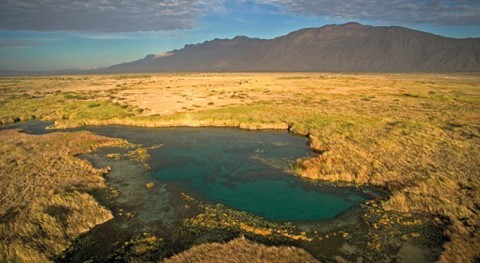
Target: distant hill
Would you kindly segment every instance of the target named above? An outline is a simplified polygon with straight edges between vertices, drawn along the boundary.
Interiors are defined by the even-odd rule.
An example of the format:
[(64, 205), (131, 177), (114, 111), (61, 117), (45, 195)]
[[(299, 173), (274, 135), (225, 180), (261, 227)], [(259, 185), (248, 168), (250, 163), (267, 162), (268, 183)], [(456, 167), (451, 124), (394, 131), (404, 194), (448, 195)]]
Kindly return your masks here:
[(42, 75), (43, 72), (41, 71), (29, 71), (11, 70), (4, 70), (0, 69), (0, 76), (19, 76), (28, 75), (32, 76), (37, 75)]
[(284, 36), (268, 40), (250, 38), (243, 36), (238, 36), (232, 39), (216, 39), (199, 44), (187, 45), (182, 49), (173, 51), (159, 55), (149, 55), (142, 59), (135, 61), (112, 66), (97, 72), (101, 73), (170, 72), (187, 71), (213, 71), (217, 72), (246, 71), (347, 71), (370, 72), (409, 72), (480, 71), (480, 38), (456, 39), (439, 36), (406, 28), (393, 26), (369, 26), (356, 23), (348, 23), (341, 25), (329, 25), (318, 28), (309, 28), (296, 31)]

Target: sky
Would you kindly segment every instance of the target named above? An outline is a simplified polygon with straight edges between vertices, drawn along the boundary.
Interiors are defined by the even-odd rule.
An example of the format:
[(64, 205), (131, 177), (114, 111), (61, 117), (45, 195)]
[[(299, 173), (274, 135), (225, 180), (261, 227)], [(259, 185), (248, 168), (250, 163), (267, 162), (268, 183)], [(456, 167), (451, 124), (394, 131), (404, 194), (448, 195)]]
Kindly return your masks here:
[(342, 24), (348, 22), (358, 22), (369, 25), (386, 26), (394, 25), (407, 27), (443, 36), (459, 38), (480, 37), (480, 0), (361, 0), (339, 1), (315, 0), (0, 0), (0, 69), (43, 71), (65, 69), (91, 69), (140, 59), (149, 54), (156, 54), (182, 48), (186, 44), (194, 44), (217, 38), (232, 38), (238, 35), (268, 39), (280, 36), (299, 29), (309, 27), (319, 27), (329, 24)]

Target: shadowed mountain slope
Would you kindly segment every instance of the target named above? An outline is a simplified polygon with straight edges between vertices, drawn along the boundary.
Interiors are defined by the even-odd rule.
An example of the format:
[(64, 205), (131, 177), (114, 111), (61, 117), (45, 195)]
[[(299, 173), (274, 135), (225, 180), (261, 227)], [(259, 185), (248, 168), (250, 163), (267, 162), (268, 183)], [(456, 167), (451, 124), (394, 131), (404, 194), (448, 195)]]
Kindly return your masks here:
[(243, 36), (238, 36), (232, 39), (216, 39), (199, 44), (187, 45), (183, 48), (159, 55), (149, 55), (142, 59), (132, 62), (116, 65), (100, 70), (99, 73), (204, 71), (228, 72), (235, 71), (360, 71), (389, 72), (446, 71), (480, 71), (480, 38), (457, 39), (444, 37), (400, 27), (367, 26), (356, 23), (348, 23), (341, 25), (329, 25), (319, 28), (309, 28), (296, 31), (284, 36), (268, 40), (250, 38)]

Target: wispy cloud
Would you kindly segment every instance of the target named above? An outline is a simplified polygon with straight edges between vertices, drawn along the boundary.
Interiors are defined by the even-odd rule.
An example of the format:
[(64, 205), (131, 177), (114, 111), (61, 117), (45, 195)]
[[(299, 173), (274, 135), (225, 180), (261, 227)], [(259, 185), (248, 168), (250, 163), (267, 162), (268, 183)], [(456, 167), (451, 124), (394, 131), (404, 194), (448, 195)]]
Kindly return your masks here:
[[(70, 35), (74, 37), (79, 38), (97, 40), (116, 40), (137, 39), (142, 39), (142, 37), (137, 33), (112, 33), (98, 32), (94, 33), (76, 32), (71, 32)], [(144, 37), (147, 38), (149, 37)]]
[(194, 24), (197, 17), (203, 13), (215, 12), (221, 4), (221, 0), (96, 0), (2, 0), (0, 4), (0, 29), (9, 30), (26, 30), (41, 31), (70, 30), (86, 32), (124, 32), (181, 29), (191, 28)]
[(273, 4), (284, 7), (286, 11), (302, 15), (313, 16), (322, 16), (330, 19), (349, 20), (372, 21), (384, 22), (396, 24), (420, 24), (460, 26), (469, 25), (471, 26), (480, 25), (480, 0), (371, 0), (332, 1), (328, 0), (258, 0), (262, 2)]
[(0, 39), (0, 48), (21, 48), (35, 46), (40, 45), (40, 43), (32, 41), (20, 40), (4, 39)]

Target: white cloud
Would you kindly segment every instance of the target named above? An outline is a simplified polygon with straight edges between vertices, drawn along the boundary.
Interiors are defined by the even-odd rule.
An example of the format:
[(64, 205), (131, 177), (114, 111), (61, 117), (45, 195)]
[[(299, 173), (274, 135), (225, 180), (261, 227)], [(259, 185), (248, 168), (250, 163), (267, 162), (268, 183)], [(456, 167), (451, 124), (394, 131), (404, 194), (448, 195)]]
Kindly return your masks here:
[(0, 48), (20, 48), (34, 46), (39, 45), (39, 43), (37, 42), (24, 40), (14, 39), (0, 39)]

